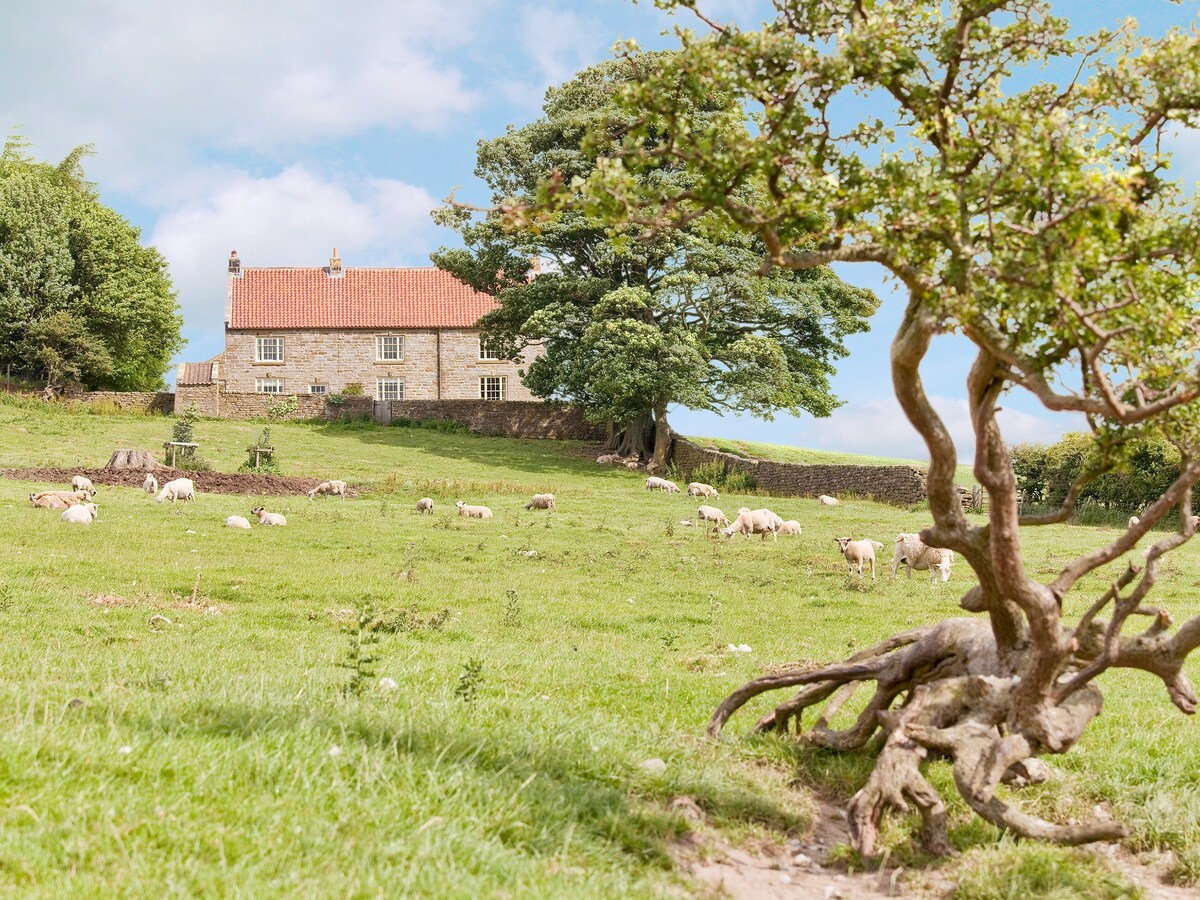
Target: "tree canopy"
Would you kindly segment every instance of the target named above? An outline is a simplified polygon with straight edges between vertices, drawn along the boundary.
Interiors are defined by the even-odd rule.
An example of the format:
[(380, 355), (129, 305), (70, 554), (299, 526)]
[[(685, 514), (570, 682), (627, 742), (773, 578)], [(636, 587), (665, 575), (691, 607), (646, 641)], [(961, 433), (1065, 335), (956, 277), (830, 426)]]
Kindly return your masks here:
[[(537, 396), (575, 401), (595, 420), (613, 422), (623, 433), (620, 449), (629, 454), (666, 453), (667, 405), (751, 413), (766, 418), (780, 410), (826, 416), (839, 404), (828, 384), (836, 360), (846, 355), (844, 336), (865, 330), (878, 302), (870, 292), (845, 284), (829, 269), (759, 271), (766, 248), (760, 238), (731, 228), (717, 216), (701, 216), (675, 232), (649, 236), (636, 226), (612, 225), (581, 209), (568, 209), (538, 224), (516, 223), (504, 212), (532, 202), (543, 179), (585, 180), (596, 171), (595, 138), (615, 134), (634, 122), (614, 101), (614, 91), (659, 71), (669, 55), (652, 54), (595, 65), (547, 94), (543, 118), (479, 144), (476, 174), (488, 184), (496, 207), (481, 218), (455, 204), (440, 212), (440, 219), (456, 228), (466, 246), (434, 253), (434, 262), (471, 286), (496, 297), (500, 307), (481, 321), (489, 344), (510, 355), (532, 342), (546, 351), (529, 365), (525, 381)], [(745, 131), (744, 116), (729, 114), (724, 103), (700, 93), (689, 104), (690, 115), (721, 133)], [(684, 189), (692, 176), (682, 167), (665, 160), (642, 177), (662, 188)], [(740, 186), (741, 195), (753, 195), (761, 186)]]
[(139, 230), (101, 202), (94, 188), (84, 180), (81, 161), (91, 150), (80, 146), (57, 166), (31, 159), (20, 138), (9, 138), (0, 157), (0, 364), (11, 365), (14, 372), (45, 380), (50, 391), (75, 383), (94, 389), (149, 390), (160, 388), (173, 356), (183, 345), (180, 317), (166, 264), (157, 249), (141, 246)]
[[(669, 234), (713, 213), (764, 243), (771, 266), (801, 271), (839, 261), (880, 263), (903, 287), (909, 300), (890, 355), (896, 398), (931, 452), (928, 485), (933, 526), (921, 532), (922, 541), (960, 553), (978, 578), (959, 603), (984, 617), (947, 619), (888, 639), (843, 664), (755, 680), (730, 696), (714, 714), (713, 733), (746, 701), (774, 687), (801, 686), (798, 694), (761, 718), (758, 729), (787, 731), (807, 707), (826, 701), (841, 707), (856, 684), (873, 681), (876, 692), (852, 727), (836, 732), (820, 716), (806, 739), (834, 749), (860, 748), (884, 732), (876, 768), (848, 807), (853, 844), (867, 856), (875, 851), (882, 812), (912, 800), (923, 814), (925, 843), (936, 852), (948, 852), (945, 805), (919, 768), (931, 752), (952, 758), (956, 788), (977, 815), (1020, 835), (1074, 844), (1121, 835), (1116, 821), (1055, 824), (1022, 812), (995, 794), (1026, 757), (1067, 751), (1101, 708), (1100, 673), (1138, 668), (1160, 678), (1172, 703), (1190, 715), (1200, 700), (1182, 668), (1200, 643), (1200, 616), (1176, 626), (1168, 611), (1149, 603), (1165, 555), (1193, 538), (1192, 486), (1200, 475), (1200, 226), (1193, 199), (1170, 177), (1167, 141), (1173, 129), (1200, 126), (1200, 33), (1174, 31), (1159, 39), (1141, 36), (1131, 21), (1114, 31), (1076, 37), (1042, 0), (777, 0), (777, 18), (760, 31), (743, 31), (700, 17), (701, 34), (681, 32), (682, 51), (622, 93), (632, 124), (605, 144), (600, 162), (586, 178), (548, 180), (539, 197), (553, 208), (582, 208), (605, 219)], [(1179, 472), (1125, 532), (1095, 535), (1098, 545), (1045, 576), (1025, 564), (1022, 530), (1066, 521), (1086, 485), (1120, 465), (1134, 445), (1150, 436), (1167, 440), (1180, 454)], [(1051, 513), (1021, 517), (1011, 456), (996, 418), (1001, 399), (1021, 389), (1052, 410), (1082, 414), (1088, 422), (1089, 462)], [(976, 440), (974, 472), (991, 497), (988, 522), (973, 522), (963, 513), (953, 481), (958, 452), (923, 387), (920, 367), (939, 337), (965, 335), (977, 354), (965, 386)], [(701, 98), (721, 98), (729, 115), (749, 112), (753, 128), (723, 132), (690, 112)], [(683, 189), (648, 178), (666, 160), (690, 173)], [(1168, 514), (1179, 527), (1121, 562)], [(1117, 563), (1093, 596), (1078, 597), (1089, 575)], [(659, 6), (693, 10), (695, 0), (659, 0)]]

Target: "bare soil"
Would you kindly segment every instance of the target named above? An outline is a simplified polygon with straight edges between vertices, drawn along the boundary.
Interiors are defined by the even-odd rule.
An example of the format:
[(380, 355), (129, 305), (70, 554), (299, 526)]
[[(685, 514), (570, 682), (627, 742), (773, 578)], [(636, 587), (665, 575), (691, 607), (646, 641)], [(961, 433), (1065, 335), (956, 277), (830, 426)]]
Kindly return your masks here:
[[(254, 473), (229, 473), (205, 471), (190, 471), (161, 467), (153, 472), (160, 485), (175, 478), (190, 478), (200, 493), (260, 495), (302, 495), (321, 483), (319, 479)], [(0, 468), (0, 477), (46, 485), (69, 486), (72, 475), (87, 476), (96, 485), (124, 486), (141, 488), (146, 471), (129, 469), (121, 470), (74, 468)], [(356, 496), (358, 491), (350, 486), (347, 491), (348, 496)]]

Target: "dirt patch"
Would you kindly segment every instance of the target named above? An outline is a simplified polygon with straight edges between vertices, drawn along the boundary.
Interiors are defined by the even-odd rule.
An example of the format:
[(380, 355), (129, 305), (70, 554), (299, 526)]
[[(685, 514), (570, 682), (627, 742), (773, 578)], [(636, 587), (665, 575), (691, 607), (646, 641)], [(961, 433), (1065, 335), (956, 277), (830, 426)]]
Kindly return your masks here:
[[(175, 478), (185, 477), (191, 479), (200, 493), (259, 495), (301, 495), (321, 484), (320, 479), (265, 474), (188, 471), (161, 467), (153, 473), (161, 485)], [(146, 472), (139, 470), (130, 470), (42, 468), (0, 468), (0, 477), (43, 484), (70, 484), (71, 476), (80, 475), (88, 477), (95, 485), (123, 486), (141, 488)], [(347, 496), (357, 496), (359, 490), (349, 486)]]

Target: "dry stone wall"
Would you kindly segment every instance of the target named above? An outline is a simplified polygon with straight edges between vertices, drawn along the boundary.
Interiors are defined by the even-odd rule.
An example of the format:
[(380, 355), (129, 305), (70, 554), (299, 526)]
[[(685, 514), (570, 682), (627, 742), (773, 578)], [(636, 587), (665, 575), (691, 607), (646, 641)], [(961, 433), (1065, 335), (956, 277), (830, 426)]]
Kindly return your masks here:
[(69, 395), (66, 400), (94, 404), (103, 404), (115, 406), (121, 410), (144, 414), (170, 414), (174, 408), (174, 394), (167, 392), (128, 392), (94, 391)]

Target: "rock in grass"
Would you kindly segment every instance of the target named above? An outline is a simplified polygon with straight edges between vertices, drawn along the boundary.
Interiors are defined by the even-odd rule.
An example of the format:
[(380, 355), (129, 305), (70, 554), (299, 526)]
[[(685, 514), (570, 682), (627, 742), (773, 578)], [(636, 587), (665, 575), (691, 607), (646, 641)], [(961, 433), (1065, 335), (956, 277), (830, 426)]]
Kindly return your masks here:
[(661, 774), (665, 772), (667, 768), (666, 762), (660, 758), (650, 758), (639, 763), (639, 768), (651, 774)]

